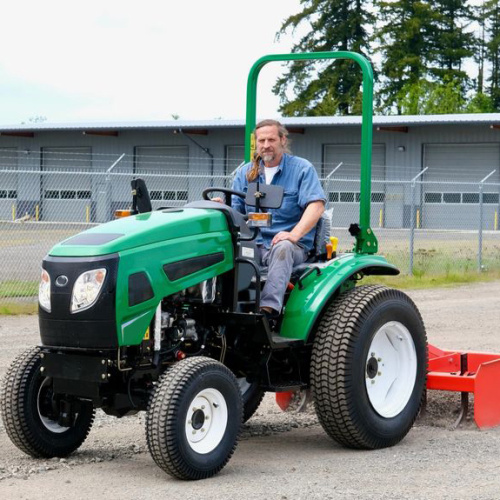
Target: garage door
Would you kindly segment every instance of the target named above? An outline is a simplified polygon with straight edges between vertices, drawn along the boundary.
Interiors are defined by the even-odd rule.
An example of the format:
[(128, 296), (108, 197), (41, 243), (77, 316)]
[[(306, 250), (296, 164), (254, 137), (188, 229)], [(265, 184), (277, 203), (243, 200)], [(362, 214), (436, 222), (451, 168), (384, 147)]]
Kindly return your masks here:
[(62, 221), (85, 222), (91, 211), (92, 197), (92, 152), (90, 147), (62, 147), (42, 148), (42, 171), (47, 172), (42, 174), (41, 183), (42, 199), (40, 215), (42, 220), (49, 221)]
[[(479, 182), (495, 169), (496, 173), (486, 182), (500, 183), (500, 144), (424, 144), (424, 166), (429, 167), (424, 176), (422, 207), (423, 207), (422, 222), (423, 227), (439, 229), (477, 229), (479, 213)], [(495, 210), (498, 210), (499, 201), (498, 186), (486, 186), (484, 190), (484, 216), (486, 220), (493, 220)]]
[(189, 146), (139, 146), (135, 148), (135, 173), (141, 176), (145, 180), (149, 190), (154, 209), (164, 206), (178, 206), (186, 203), (189, 196), (190, 183), (187, 175), (189, 172)]
[[(352, 145), (326, 144), (324, 150), (323, 177), (327, 177), (336, 167), (337, 169), (333, 175), (333, 181), (324, 183), (330, 205), (333, 209), (333, 215), (332, 224), (337, 227), (345, 227), (354, 222), (359, 221), (360, 175), (361, 144)], [(374, 144), (372, 151), (372, 180), (385, 180), (385, 144)], [(378, 224), (380, 210), (383, 206), (385, 199), (384, 184), (378, 184), (374, 182), (372, 186), (372, 197), (371, 226)], [(342, 166), (338, 167), (341, 162)]]
[(0, 220), (11, 220), (13, 216), (13, 206), (15, 211), (15, 209), (17, 198), (17, 176), (18, 160), (17, 149), (13, 148), (0, 148), (0, 170), (4, 170), (4, 172), (0, 172)]

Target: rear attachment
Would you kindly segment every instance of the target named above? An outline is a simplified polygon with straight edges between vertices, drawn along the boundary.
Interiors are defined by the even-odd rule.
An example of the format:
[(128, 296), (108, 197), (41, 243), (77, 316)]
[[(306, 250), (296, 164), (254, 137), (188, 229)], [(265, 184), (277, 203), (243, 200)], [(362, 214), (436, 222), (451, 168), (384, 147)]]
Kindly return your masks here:
[(466, 418), (468, 410), (468, 393), (474, 393), (474, 419), (477, 425), (481, 429), (493, 427), (500, 425), (500, 360), (500, 354), (471, 352), (463, 352), (442, 350), (429, 344), (428, 348), (429, 358), (429, 370), (427, 380), (427, 389), (460, 392), (461, 396), (461, 412), (453, 427), (457, 427)]

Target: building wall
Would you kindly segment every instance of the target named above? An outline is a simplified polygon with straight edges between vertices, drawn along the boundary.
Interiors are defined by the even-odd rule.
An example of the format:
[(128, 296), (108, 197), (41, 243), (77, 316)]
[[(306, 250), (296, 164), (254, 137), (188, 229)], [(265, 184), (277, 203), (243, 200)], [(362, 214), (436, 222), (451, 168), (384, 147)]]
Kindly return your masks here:
[[(453, 153), (445, 165), (433, 165), (420, 179), (426, 181), (440, 179), (449, 182), (464, 180), (471, 183), (479, 183), (486, 169), (497, 170), (488, 182), (500, 183), (500, 130), (491, 128), (487, 125), (440, 125), (410, 126), (408, 133), (374, 130), (373, 143), (385, 148), (384, 177), (391, 184), (385, 184), (384, 219), (386, 225), (394, 227), (408, 226), (411, 222), (412, 202), (422, 214), (431, 214), (421, 220), (421, 224), (467, 228), (477, 227), (478, 207), (474, 204), (451, 206), (425, 205), (425, 186), (412, 189), (408, 182), (399, 184), (392, 181), (408, 181), (420, 173), (426, 166), (425, 145), (471, 144), (470, 163), (463, 160), (464, 152), (461, 148), (461, 162), (454, 161)], [(244, 145), (244, 128), (220, 128), (209, 129), (208, 135), (191, 135), (193, 139), (212, 153), (214, 160), (184, 135), (174, 133), (173, 129), (155, 130), (129, 129), (120, 131), (117, 137), (85, 135), (80, 131), (69, 130), (53, 131), (36, 131), (33, 138), (0, 136), (0, 148), (17, 148), (17, 158), (11, 162), (0, 155), (0, 169), (39, 170), (43, 165), (43, 148), (91, 148), (92, 156), (91, 169), (96, 172), (106, 171), (121, 155), (126, 154), (113, 171), (118, 172), (132, 172), (134, 168), (134, 152), (136, 147), (155, 146), (184, 146), (188, 148), (188, 174), (204, 172), (209, 176), (211, 171), (216, 175), (224, 175), (227, 168), (225, 161), (226, 147)], [(292, 151), (297, 155), (307, 158), (315, 165), (321, 177), (333, 167), (324, 163), (324, 145), (359, 145), (361, 138), (360, 126), (310, 126), (304, 128), (304, 133), (290, 133)], [(43, 185), (39, 175), (19, 173), (14, 182), (11, 174), (0, 173), (0, 219), (11, 219), (13, 199), (1, 199), (2, 189), (12, 191), (11, 186), (16, 185), (18, 214), (33, 211), (41, 196)], [(129, 191), (128, 178), (118, 179), (111, 194), (103, 189), (103, 177), (96, 174), (92, 179), (92, 219), (103, 220), (109, 213), (113, 203), (123, 202)], [(492, 164), (482, 157), (480, 144), (494, 145), (499, 151), (498, 157), (493, 156)], [(188, 181), (190, 197), (200, 191), (200, 181)], [(487, 220), (491, 220), (498, 205), (490, 203), (485, 207)], [(97, 205), (105, 200), (107, 204), (105, 210), (99, 210)], [(61, 200), (61, 207), (70, 205), (72, 200)], [(78, 165), (68, 164), (66, 169), (78, 169)], [(176, 169), (174, 162), (163, 170)], [(459, 184), (445, 189), (459, 190)], [(449, 213), (458, 214), (452, 222)], [(466, 188), (469, 192), (476, 185), (472, 184)]]

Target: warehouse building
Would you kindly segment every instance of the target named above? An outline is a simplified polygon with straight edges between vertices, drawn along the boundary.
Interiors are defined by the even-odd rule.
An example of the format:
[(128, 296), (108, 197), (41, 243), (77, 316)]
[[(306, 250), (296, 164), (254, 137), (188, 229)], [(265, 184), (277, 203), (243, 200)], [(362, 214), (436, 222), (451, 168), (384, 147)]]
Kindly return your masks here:
[[(135, 122), (56, 124), (44, 123), (0, 127), (0, 220), (11, 220), (26, 214), (41, 221), (82, 221), (102, 222), (109, 219), (113, 210), (128, 204), (130, 199), (129, 181), (132, 175), (150, 176), (147, 180), (155, 206), (174, 206), (199, 197), (203, 187), (231, 182), (223, 177), (230, 174), (243, 161), (244, 139), (244, 120), (187, 121), (178, 120), (161, 122)], [(500, 174), (500, 114), (462, 114), (454, 115), (374, 117), (372, 164), (372, 225), (393, 228), (409, 227), (411, 223), (423, 228), (450, 229), (476, 229), (480, 210), (484, 212), (484, 228), (498, 229)], [(287, 118), (282, 120), (289, 130), (294, 154), (309, 159), (316, 167), (325, 187), (336, 225), (343, 226), (358, 219), (361, 125), (361, 117), (315, 117), (311, 118)]]

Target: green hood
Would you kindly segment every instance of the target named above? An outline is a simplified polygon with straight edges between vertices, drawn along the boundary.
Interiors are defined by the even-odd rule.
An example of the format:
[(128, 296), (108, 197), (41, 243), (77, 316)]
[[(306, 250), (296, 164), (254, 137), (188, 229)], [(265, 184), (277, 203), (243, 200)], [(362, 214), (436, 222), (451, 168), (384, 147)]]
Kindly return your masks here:
[(189, 208), (185, 209), (158, 211), (136, 215), (116, 220), (97, 226), (61, 242), (50, 250), (49, 255), (75, 257), (98, 256), (127, 250), (174, 239), (227, 230), (227, 222), (223, 213), (215, 210)]

